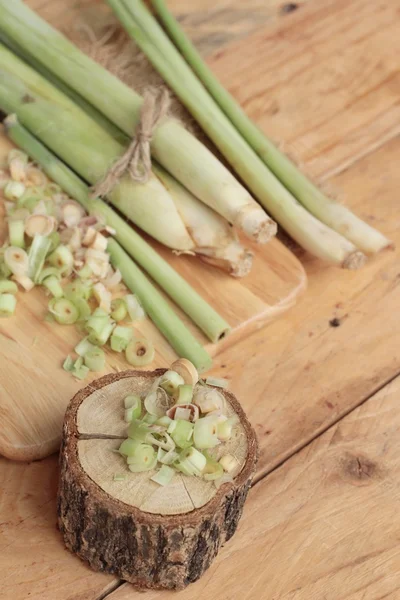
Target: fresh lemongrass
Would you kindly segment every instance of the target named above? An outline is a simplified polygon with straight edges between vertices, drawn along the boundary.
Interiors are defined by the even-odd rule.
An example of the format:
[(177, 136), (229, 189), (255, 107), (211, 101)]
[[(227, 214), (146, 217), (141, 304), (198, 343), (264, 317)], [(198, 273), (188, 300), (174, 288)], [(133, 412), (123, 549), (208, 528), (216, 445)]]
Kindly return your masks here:
[[(16, 118), (12, 116), (7, 118), (5, 123), (8, 136), (42, 166), (49, 177), (58, 183), (72, 197), (79, 201), (89, 213), (102, 216), (106, 221), (116, 232), (116, 239), (198, 326), (207, 336), (211, 341), (216, 342), (229, 333), (229, 325), (179, 274), (120, 217), (105, 203), (99, 200), (90, 201), (88, 197), (88, 188), (76, 175), (22, 126), (18, 122)], [(168, 304), (164, 302), (166, 309), (165, 314), (167, 319), (171, 310)]]
[(24, 238), (25, 228), (23, 220), (8, 220), (8, 227), (9, 243), (13, 246), (23, 248), (25, 247), (25, 242)]
[(202, 476), (205, 480), (210, 481), (214, 481), (219, 479), (223, 474), (223, 466), (216, 460), (210, 455), (206, 455), (206, 464), (202, 471)]
[(3, 190), (3, 194), (5, 198), (11, 201), (16, 201), (24, 194), (25, 190), (25, 185), (22, 183), (13, 181), (9, 181), (6, 185)]
[(69, 325), (75, 323), (79, 316), (78, 310), (72, 302), (66, 299), (62, 298), (55, 298), (49, 302), (49, 310), (59, 324), (65, 325)]
[(170, 484), (175, 475), (175, 470), (168, 466), (164, 464), (157, 472), (156, 474), (151, 477), (151, 480), (160, 485), (165, 486)]
[(176, 468), (184, 474), (190, 476), (200, 476), (207, 463), (206, 457), (200, 451), (193, 447), (191, 447), (183, 451), (180, 455), (179, 459), (176, 464)]
[(218, 438), (217, 418), (213, 416), (207, 416), (197, 420), (194, 425), (194, 433), (193, 431), (194, 442), (197, 448), (204, 449), (209, 449), (217, 446), (220, 442)]
[(79, 321), (86, 321), (91, 315), (91, 308), (88, 302), (88, 301), (83, 298), (77, 298), (74, 302), (75, 305), (78, 310), (79, 314)]
[(97, 372), (103, 371), (105, 367), (105, 354), (102, 349), (97, 347), (89, 350), (84, 354), (84, 364), (88, 367), (90, 371)]
[(365, 262), (365, 257), (354, 244), (318, 220), (304, 208), (265, 165), (259, 157), (242, 137), (196, 77), (158, 24), (140, 0), (107, 0), (126, 29), (165, 80), (171, 87), (242, 178), (264, 207), (277, 219), (287, 232), (307, 250), (316, 256), (339, 266), (353, 269), (358, 268)]
[(74, 365), (74, 360), (70, 357), (72, 356), (68, 355), (65, 360), (63, 364), (63, 369), (68, 372), (72, 372)]
[(79, 280), (75, 280), (68, 283), (64, 288), (64, 293), (65, 297), (73, 301), (74, 301), (78, 298), (82, 298), (86, 300), (90, 298), (92, 292), (92, 288), (87, 284)]
[(96, 349), (96, 346), (95, 346), (89, 342), (88, 337), (85, 337), (76, 345), (74, 349), (75, 353), (79, 356), (80, 356), (84, 357), (86, 353), (95, 349)]
[(129, 438), (125, 440), (124, 440), (119, 447), (119, 453), (123, 455), (128, 457), (133, 455), (136, 447), (138, 443), (134, 440)]
[(106, 344), (113, 331), (114, 327), (114, 323), (109, 321), (108, 319), (101, 319), (101, 317), (97, 317), (95, 322), (94, 317), (90, 317), (87, 322), (86, 327), (89, 333), (88, 338), (90, 342), (97, 346), (102, 346)]
[(14, 246), (10, 246), (5, 250), (4, 255), (4, 260), (5, 264), (15, 276), (27, 276), (29, 265), (29, 261), (27, 253), (22, 249)]
[(158, 418), (164, 416), (170, 404), (168, 396), (164, 389), (158, 388), (150, 392), (146, 397), (144, 401), (144, 406), (148, 413), (153, 415)]
[(233, 428), (237, 422), (237, 420), (234, 416), (223, 421), (218, 422), (217, 427), (217, 436), (220, 441), (228, 441), (232, 436)]
[(52, 295), (52, 296), (56, 298), (60, 298), (64, 295), (62, 286), (61, 285), (58, 278), (54, 276), (49, 276), (44, 279), (41, 283)]
[(128, 409), (132, 411), (132, 418), (129, 420), (135, 419), (139, 419), (140, 415), (141, 415), (142, 409), (141, 400), (139, 396), (135, 395), (130, 395), (124, 398), (124, 406), (126, 411)]
[[(190, 447), (193, 443), (192, 439), (193, 437), (194, 424), (186, 420), (174, 420), (175, 426), (170, 434), (172, 438), (176, 444), (179, 448), (184, 449)], [(171, 429), (169, 427), (168, 431)]]
[(154, 468), (157, 462), (157, 454), (151, 445), (145, 444), (138, 444), (135, 448), (132, 455), (128, 456), (127, 460), (128, 464), (128, 468), (132, 471), (136, 473), (141, 472), (148, 471)]
[(163, 415), (163, 416), (157, 419), (156, 424), (168, 428), (172, 421), (173, 420), (166, 415)]
[(15, 282), (11, 281), (4, 279), (6, 280), (0, 280), (0, 294), (2, 294), (6, 293), (15, 295), (18, 291), (18, 288)]
[[(156, 416), (149, 413), (146, 413), (143, 418), (143, 423), (150, 425), (152, 425), (156, 422), (157, 418)], [(149, 433), (147, 439), (147, 441), (152, 442), (152, 435), (153, 434)]]
[[(83, 53), (58, 32), (21, 2), (17, 0), (10, 6), (6, 0), (0, 0), (0, 30), (13, 41), (28, 58), (32, 56), (60, 79), (61, 79), (105, 115), (130, 137), (139, 120), (142, 100), (136, 93), (97, 63)], [(166, 119), (155, 131), (152, 141), (152, 151), (159, 162), (196, 196), (234, 224), (242, 228), (249, 236), (265, 242), (275, 233), (276, 227), (241, 184), (234, 177), (230, 172), (206, 147), (174, 119)], [(236, 155), (238, 151), (232, 148)]]
[(153, 345), (151, 341), (141, 338), (132, 340), (127, 346), (125, 350), (125, 355), (127, 362), (131, 365), (136, 367), (141, 366), (146, 366), (150, 364), (154, 359), (155, 354), (155, 350)]
[(75, 364), (72, 370), (71, 369), (71, 374), (76, 378), (80, 380), (82, 380), (86, 379), (86, 378), (89, 373), (89, 369), (86, 365), (82, 365), (78, 367), (75, 367)]
[(45, 215), (33, 214), (26, 218), (25, 225), (25, 232), (29, 237), (33, 238), (37, 234), (48, 236), (54, 231), (55, 227), (55, 220), (51, 216)]
[(176, 371), (168, 370), (161, 376), (159, 384), (170, 396), (173, 396), (177, 391), (180, 386), (184, 385), (184, 381), (182, 377)]
[(118, 352), (125, 351), (128, 345), (131, 341), (133, 336), (133, 331), (131, 328), (118, 325), (114, 327), (110, 340), (110, 345), (112, 350)]
[(15, 311), (16, 307), (17, 301), (14, 294), (8, 293), (0, 293), (0, 317), (9, 317), (13, 315)]
[(124, 299), (131, 322), (132, 321), (143, 319), (145, 317), (145, 313), (137, 297), (133, 294), (129, 294), (124, 297)]
[(205, 387), (196, 391), (193, 401), (199, 408), (203, 414), (222, 410), (224, 406), (224, 397), (217, 390), (212, 388)]
[(367, 253), (375, 253), (390, 245), (390, 241), (386, 237), (353, 214), (348, 208), (335, 202), (324, 195), (298, 168), (286, 155), (281, 152), (267, 136), (253, 123), (230, 93), (225, 89), (212, 72), (171, 13), (168, 9), (165, 0), (152, 0), (152, 4), (169, 34), (186, 60), (230, 120), (248, 143), (285, 186), (315, 217), (345, 237), (361, 250)]
[(35, 285), (35, 282), (27, 276), (25, 275), (15, 275), (14, 278), (17, 283), (26, 291), (31, 291)]
[(176, 462), (179, 458), (179, 453), (174, 450), (170, 450), (166, 453), (159, 459), (162, 464), (170, 465)]
[(181, 376), (184, 381), (184, 383), (193, 386), (198, 382), (199, 378), (198, 372), (195, 366), (188, 360), (183, 358), (173, 362), (170, 369), (176, 372)]
[(48, 258), (48, 261), (54, 266), (59, 269), (65, 275), (70, 275), (73, 269), (74, 262), (73, 255), (71, 251), (67, 246), (63, 245), (59, 245)]
[(124, 299), (122, 298), (117, 298), (111, 301), (111, 317), (117, 322), (122, 321), (126, 318), (128, 313), (127, 308), (127, 306)]
[(206, 384), (208, 385), (225, 389), (229, 387), (229, 382), (226, 378), (207, 377), (205, 380)]
[(189, 404), (192, 402), (193, 394), (193, 385), (187, 384), (182, 384), (177, 388), (177, 393), (176, 404)]
[(176, 404), (172, 407), (167, 410), (167, 416), (174, 420), (184, 420), (194, 422), (199, 418), (199, 410), (197, 406), (190, 403), (180, 405)]
[(28, 258), (29, 262), (28, 269), (28, 276), (35, 282), (37, 282), (38, 277), (42, 269), (51, 244), (49, 239), (42, 235), (36, 234), (33, 239), (32, 243), (29, 250)]
[(233, 456), (229, 454), (225, 454), (219, 461), (219, 462), (222, 467), (227, 473), (231, 474), (235, 471), (237, 470), (240, 465), (239, 461)]

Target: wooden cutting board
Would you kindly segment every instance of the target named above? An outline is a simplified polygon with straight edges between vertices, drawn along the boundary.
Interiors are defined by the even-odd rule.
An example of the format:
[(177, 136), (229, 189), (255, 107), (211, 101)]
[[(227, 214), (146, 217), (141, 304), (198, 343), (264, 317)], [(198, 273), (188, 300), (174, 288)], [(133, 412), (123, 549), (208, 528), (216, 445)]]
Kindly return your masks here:
[[(43, 321), (47, 311), (47, 301), (43, 290), (34, 290), (29, 293), (19, 293), (16, 315), (12, 318), (0, 320), (0, 454), (18, 460), (31, 460), (41, 458), (57, 450), (60, 441), (62, 420), (66, 406), (77, 390), (88, 382), (78, 382), (61, 368), (64, 359), (72, 350), (81, 336), (73, 326), (65, 327)], [(154, 243), (160, 252), (198, 292), (216, 308), (232, 327), (232, 333), (224, 340), (217, 344), (210, 344), (203, 334), (187, 318), (179, 309), (175, 307), (183, 320), (209, 352), (214, 355), (278, 317), (294, 304), (298, 296), (306, 288), (306, 277), (302, 266), (293, 254), (278, 241), (274, 240), (267, 246), (254, 249), (256, 254), (253, 272), (243, 280), (236, 280), (194, 258), (174, 256), (171, 251)], [(152, 340), (157, 350), (157, 356), (153, 366), (166, 366), (176, 357), (173, 350), (151, 322), (146, 319), (136, 330)], [(128, 365), (119, 355), (110, 351), (107, 357), (107, 372), (126, 369)], [(0, 165), (12, 146), (0, 130)], [(4, 213), (0, 218), (4, 226)]]

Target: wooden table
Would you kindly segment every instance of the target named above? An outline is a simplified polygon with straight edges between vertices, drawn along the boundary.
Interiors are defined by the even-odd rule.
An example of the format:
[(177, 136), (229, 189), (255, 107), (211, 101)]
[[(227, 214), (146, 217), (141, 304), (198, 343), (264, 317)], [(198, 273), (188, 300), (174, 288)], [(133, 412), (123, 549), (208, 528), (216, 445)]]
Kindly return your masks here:
[[(399, 254), (395, 250), (376, 258), (361, 272), (351, 273), (326, 267), (307, 256), (302, 256), (310, 280), (308, 293), (287, 316), (216, 358), (214, 372), (227, 377), (258, 432), (262, 452), (257, 474), (238, 532), (202, 579), (177, 596), (185, 600), (203, 597), (251, 600), (375, 600), (400, 598), (399, 514), (400, 500), (400, 409), (400, 267)], [(285, 5), (279, 0), (169, 0), (172, 7), (204, 53), (213, 54), (210, 61), (253, 117), (294, 155), (308, 173), (399, 243), (400, 72), (397, 64), (400, 49), (399, 0), (371, 2), (367, 0), (305, 0)], [(65, 550), (55, 526), (55, 495), (57, 483), (57, 456), (28, 465), (0, 459), (0, 597), (9, 600), (126, 600), (141, 596), (130, 586), (112, 577), (94, 573)], [(171, 593), (147, 592), (147, 600), (173, 598)]]

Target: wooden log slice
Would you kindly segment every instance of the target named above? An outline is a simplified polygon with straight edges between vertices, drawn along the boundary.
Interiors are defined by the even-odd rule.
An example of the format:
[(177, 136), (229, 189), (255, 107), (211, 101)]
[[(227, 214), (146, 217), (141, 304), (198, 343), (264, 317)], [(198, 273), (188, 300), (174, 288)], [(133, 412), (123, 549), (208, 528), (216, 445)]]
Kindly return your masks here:
[[(180, 589), (197, 580), (209, 566), (221, 547), (235, 532), (255, 469), (257, 454), (256, 436), (239, 403), (231, 393), (220, 389), (226, 399), (229, 413), (237, 413), (239, 421), (232, 439), (224, 444), (224, 450), (238, 458), (239, 466), (232, 482), (224, 483), (218, 490), (214, 483), (177, 473), (169, 486), (162, 487), (149, 479), (155, 472), (131, 473), (122, 457), (114, 451), (126, 436), (127, 425), (123, 420), (123, 399), (129, 394), (146, 395), (155, 379), (164, 373), (163, 369), (151, 372), (130, 371), (102, 377), (79, 392), (70, 403), (65, 417), (60, 461), (61, 467), (58, 503), (58, 522), (67, 547), (90, 564), (93, 569), (116, 575), (140, 587)], [(122, 481), (114, 481), (114, 474), (125, 472), (128, 476)]]

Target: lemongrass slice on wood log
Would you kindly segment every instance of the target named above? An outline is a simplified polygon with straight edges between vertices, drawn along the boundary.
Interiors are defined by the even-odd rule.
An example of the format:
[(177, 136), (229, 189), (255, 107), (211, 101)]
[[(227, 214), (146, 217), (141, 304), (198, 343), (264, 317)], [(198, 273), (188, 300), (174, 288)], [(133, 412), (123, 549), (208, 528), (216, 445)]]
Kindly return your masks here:
[(126, 436), (127, 425), (124, 421), (124, 398), (132, 394), (144, 397), (151, 389), (154, 383), (166, 370), (159, 370), (151, 372), (130, 371), (104, 376), (77, 393), (67, 410), (64, 422), (58, 507), (58, 522), (67, 547), (96, 570), (114, 574), (141, 587), (163, 589), (181, 589), (198, 579), (210, 565), (221, 547), (235, 532), (255, 469), (257, 454), (257, 444), (255, 434), (236, 398), (230, 393), (223, 390), (228, 413), (238, 417), (237, 433), (224, 447), (224, 454), (234, 455), (238, 463), (231, 480), (218, 487), (213, 482), (177, 473), (167, 486), (161, 486), (151, 479), (155, 474), (155, 470), (139, 473), (131, 473), (123, 459), (116, 451)]

